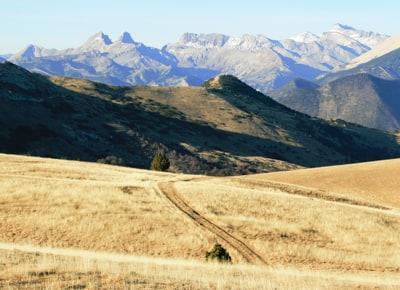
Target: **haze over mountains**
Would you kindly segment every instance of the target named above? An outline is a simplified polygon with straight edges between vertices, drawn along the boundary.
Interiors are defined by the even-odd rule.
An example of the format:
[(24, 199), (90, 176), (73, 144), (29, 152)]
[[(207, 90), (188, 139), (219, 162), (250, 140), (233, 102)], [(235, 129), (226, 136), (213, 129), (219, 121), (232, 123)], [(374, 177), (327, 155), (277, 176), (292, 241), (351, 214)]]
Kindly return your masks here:
[(400, 36), (392, 36), (368, 52), (353, 60), (348, 64), (333, 71), (320, 78), (314, 83), (301, 79), (294, 80), (282, 87), (269, 93), (277, 101), (295, 110), (314, 116), (326, 119), (341, 119), (368, 127), (391, 131), (400, 130)]
[(394, 131), (400, 129), (400, 80), (384, 80), (365, 73), (348, 76), (329, 82), (321, 86), (300, 79), (291, 82), (282, 88), (271, 93), (272, 97), (279, 102), (297, 111), (305, 113), (309, 115), (325, 119), (341, 119), (350, 122), (373, 128), (390, 131)]
[(326, 82), (346, 76), (362, 73), (366, 73), (381, 78), (391, 80), (400, 79), (400, 36), (393, 36), (377, 46), (370, 51), (354, 59), (348, 64), (339, 70), (328, 74), (319, 80), (320, 84)]
[(350, 69), (378, 58), (383, 56), (396, 50), (400, 49), (400, 36), (394, 36), (387, 39), (383, 42), (375, 46), (372, 50), (353, 60), (344, 68), (349, 69)]
[(282, 86), (294, 78), (314, 79), (348, 63), (371, 49), (388, 38), (387, 35), (359, 30), (337, 23), (331, 30), (318, 35), (305, 33), (280, 41), (270, 39), (263, 35), (244, 35), (240, 37), (233, 37), (220, 34), (201, 34), (185, 33), (178, 42), (167, 45), (161, 49), (150, 47), (135, 41), (128, 33), (124, 33), (119, 39), (113, 42), (108, 36), (100, 32), (93, 36), (85, 43), (77, 48), (62, 50), (47, 49), (32, 45), (7, 59), (32, 71), (47, 75), (55, 75), (87, 79), (114, 85), (145, 85), (178, 86), (199, 85), (208, 79), (220, 74), (231, 74), (240, 78), (255, 88), (265, 92)]

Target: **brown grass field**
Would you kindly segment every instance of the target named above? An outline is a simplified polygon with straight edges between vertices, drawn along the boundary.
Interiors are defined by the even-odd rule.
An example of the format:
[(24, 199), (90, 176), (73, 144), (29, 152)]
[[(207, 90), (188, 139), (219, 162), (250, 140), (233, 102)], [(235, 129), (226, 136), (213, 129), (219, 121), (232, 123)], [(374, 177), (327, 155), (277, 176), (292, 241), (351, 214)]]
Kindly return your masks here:
[[(220, 178), (163, 173), (98, 164), (0, 154), (0, 289), (51, 289), (58, 288), (81, 289), (153, 289), (157, 288), (218, 289), (398, 289), (400, 285), (400, 222), (399, 199), (396, 189), (400, 168), (400, 159), (354, 165), (237, 177)], [(233, 265), (205, 263), (205, 253), (217, 242), (222, 244), (233, 257)]]
[(368, 201), (381, 204), (386, 206), (400, 208), (400, 159), (364, 163), (362, 166), (358, 164), (338, 166), (334, 166), (322, 168), (298, 170), (290, 172), (283, 172), (267, 174), (254, 175), (255, 179), (268, 180), (322, 190), (364, 199)]

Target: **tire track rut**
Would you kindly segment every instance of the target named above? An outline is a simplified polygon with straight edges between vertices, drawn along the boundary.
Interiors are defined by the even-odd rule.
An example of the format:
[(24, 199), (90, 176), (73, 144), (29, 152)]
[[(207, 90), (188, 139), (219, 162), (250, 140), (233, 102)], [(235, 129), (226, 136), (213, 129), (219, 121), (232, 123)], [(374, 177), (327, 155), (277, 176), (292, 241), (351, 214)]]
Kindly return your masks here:
[(174, 182), (162, 182), (157, 184), (155, 190), (167, 198), (174, 206), (202, 228), (207, 230), (215, 235), (221, 240), (233, 248), (249, 263), (261, 265), (265, 265), (267, 264), (263, 258), (248, 246), (244, 242), (237, 238), (232, 235), (222, 228), (206, 218), (200, 214), (194, 209), (188, 205), (184, 199), (178, 194), (174, 186)]

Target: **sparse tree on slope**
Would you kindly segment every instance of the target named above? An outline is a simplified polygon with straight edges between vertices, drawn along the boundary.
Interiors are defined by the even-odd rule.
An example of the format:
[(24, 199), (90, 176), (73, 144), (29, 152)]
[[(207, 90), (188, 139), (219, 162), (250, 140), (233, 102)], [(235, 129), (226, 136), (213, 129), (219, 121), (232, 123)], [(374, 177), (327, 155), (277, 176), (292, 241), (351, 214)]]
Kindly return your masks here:
[(170, 162), (165, 153), (161, 152), (157, 152), (153, 159), (151, 163), (151, 170), (160, 171), (167, 171), (170, 166)]

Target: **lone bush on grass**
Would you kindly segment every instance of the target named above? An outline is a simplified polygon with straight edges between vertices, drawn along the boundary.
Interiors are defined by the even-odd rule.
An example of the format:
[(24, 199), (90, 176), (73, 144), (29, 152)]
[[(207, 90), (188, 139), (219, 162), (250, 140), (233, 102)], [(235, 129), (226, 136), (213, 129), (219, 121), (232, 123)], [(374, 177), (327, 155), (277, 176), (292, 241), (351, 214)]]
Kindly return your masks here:
[(206, 259), (207, 261), (211, 261), (223, 263), (231, 263), (232, 260), (231, 257), (227, 251), (219, 244), (215, 244), (212, 250), (206, 253)]

